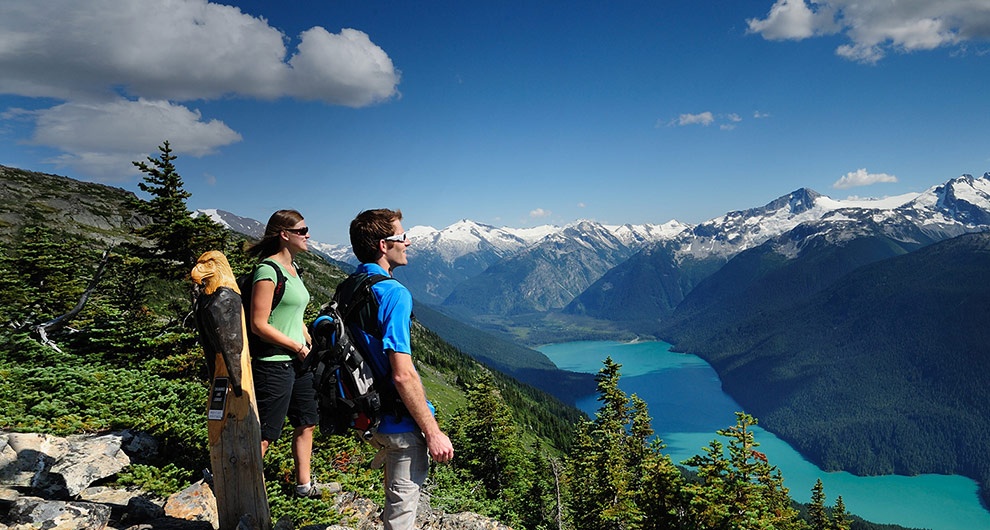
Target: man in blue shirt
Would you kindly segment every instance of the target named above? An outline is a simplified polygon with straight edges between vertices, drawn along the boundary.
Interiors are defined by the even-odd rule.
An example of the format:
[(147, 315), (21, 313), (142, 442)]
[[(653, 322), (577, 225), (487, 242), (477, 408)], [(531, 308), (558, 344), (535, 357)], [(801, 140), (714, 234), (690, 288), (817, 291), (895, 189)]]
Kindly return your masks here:
[[(355, 337), (371, 354), (369, 360), (382, 369), (377, 373), (390, 373), (396, 391), (408, 413), (398, 416), (385, 416), (371, 442), (381, 450), (374, 461), (384, 463), (386, 504), (382, 517), (386, 530), (413, 529), (420, 490), (428, 475), (430, 457), (439, 462), (451, 461), (454, 452), (450, 439), (440, 429), (435, 419), (433, 405), (427, 401), (422, 383), (412, 361), (410, 334), (412, 298), (408, 290), (396, 280), (375, 283), (371, 289), (380, 304), (378, 319), (382, 340), (360, 331)], [(356, 272), (391, 276), (394, 268), (408, 264), (406, 250), (410, 242), (401, 224), (402, 215), (400, 210), (377, 209), (361, 212), (350, 224), (350, 236), (353, 252), (362, 263)]]

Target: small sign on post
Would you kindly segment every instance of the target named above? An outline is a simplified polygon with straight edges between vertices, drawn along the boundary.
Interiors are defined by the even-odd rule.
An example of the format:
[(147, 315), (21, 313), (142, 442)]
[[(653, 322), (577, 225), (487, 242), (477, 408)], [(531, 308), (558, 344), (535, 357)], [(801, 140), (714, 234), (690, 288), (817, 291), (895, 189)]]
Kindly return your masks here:
[(245, 514), (259, 530), (270, 530), (272, 525), (263, 474), (260, 425), (251, 370), (245, 319), (236, 280), (225, 256), (217, 250), (203, 253), (191, 273), (191, 278), (201, 288), (194, 309), (197, 325), (212, 379), (207, 415), (211, 465), (214, 478), (214, 487), (221, 530), (235, 530)]

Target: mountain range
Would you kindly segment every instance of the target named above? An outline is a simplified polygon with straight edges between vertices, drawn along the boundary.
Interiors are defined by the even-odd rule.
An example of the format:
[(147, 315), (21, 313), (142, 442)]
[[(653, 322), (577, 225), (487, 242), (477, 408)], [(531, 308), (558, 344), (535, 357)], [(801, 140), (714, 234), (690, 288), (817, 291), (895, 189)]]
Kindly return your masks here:
[(432, 305), (429, 318), (442, 323), (442, 313), (492, 331), (496, 336), (525, 337), (518, 328), (550, 326), (552, 333), (529, 335), (529, 343), (590, 337), (586, 321), (600, 322), (600, 329), (624, 329), (632, 336), (661, 338), (712, 363), (728, 392), (747, 410), (824, 469), (843, 469), (859, 473), (959, 473), (978, 480), (984, 501), (990, 501), (990, 445), (983, 436), (990, 416), (986, 377), (989, 359), (986, 321), (990, 321), (990, 205), (990, 175), (962, 175), (921, 192), (875, 200), (836, 200), (803, 187), (757, 208), (735, 211), (696, 225), (606, 225), (591, 221), (519, 231), (462, 221), (445, 229), (411, 227), (410, 265), (396, 272), (421, 301)]
[[(980, 179), (965, 175), (924, 191), (880, 199), (833, 199), (804, 187), (759, 207), (731, 212), (695, 225), (671, 221), (665, 224), (609, 225), (585, 219), (562, 227), (549, 225), (521, 229), (491, 226), (464, 219), (441, 230), (423, 225), (410, 228), (410, 263), (395, 273), (419, 300), (457, 318), (496, 331), (551, 314), (599, 320), (640, 335), (655, 335), (658, 327), (702, 280), (713, 274), (742, 252), (773, 240), (778, 253), (794, 253), (829, 231), (832, 239), (848, 238), (857, 227), (873, 226), (912, 249), (964, 233), (981, 231), (990, 226), (990, 181), (986, 175)], [(315, 243), (311, 246), (325, 256), (341, 262), (356, 263), (347, 246)]]

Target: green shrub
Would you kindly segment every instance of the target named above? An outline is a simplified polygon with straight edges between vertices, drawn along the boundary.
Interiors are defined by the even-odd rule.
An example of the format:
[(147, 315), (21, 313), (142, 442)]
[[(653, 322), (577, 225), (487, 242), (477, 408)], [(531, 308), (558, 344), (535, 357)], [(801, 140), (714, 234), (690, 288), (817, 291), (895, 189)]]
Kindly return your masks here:
[(166, 498), (175, 493), (184, 489), (190, 485), (195, 472), (180, 468), (170, 463), (161, 468), (148, 465), (132, 465), (117, 474), (116, 485), (127, 487), (136, 487), (142, 490), (156, 495), (162, 498)]

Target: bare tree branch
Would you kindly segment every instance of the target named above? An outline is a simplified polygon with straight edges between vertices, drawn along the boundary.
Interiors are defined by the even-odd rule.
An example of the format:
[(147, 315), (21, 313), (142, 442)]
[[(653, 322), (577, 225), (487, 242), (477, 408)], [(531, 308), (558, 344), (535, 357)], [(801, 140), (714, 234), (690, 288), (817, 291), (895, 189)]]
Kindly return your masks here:
[(76, 305), (68, 312), (60, 316), (38, 325), (32, 326), (32, 330), (37, 333), (42, 344), (52, 348), (61, 353), (61, 350), (48, 337), (48, 333), (62, 329), (73, 318), (81, 312), (91, 295), (96, 289), (102, 277), (113, 245), (103, 252), (98, 268), (86, 289), (85, 289)]

